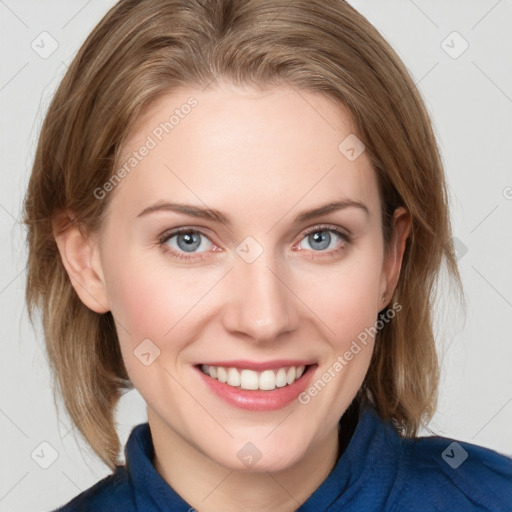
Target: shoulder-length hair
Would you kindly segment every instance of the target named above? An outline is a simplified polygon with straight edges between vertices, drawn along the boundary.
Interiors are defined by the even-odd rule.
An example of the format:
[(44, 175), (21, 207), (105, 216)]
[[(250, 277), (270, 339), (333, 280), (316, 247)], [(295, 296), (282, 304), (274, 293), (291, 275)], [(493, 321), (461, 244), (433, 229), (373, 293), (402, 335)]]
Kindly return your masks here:
[(145, 107), (179, 87), (206, 86), (219, 77), (238, 85), (269, 87), (281, 85), (322, 93), (347, 108), (377, 175), (382, 205), (383, 231), (386, 251), (389, 246), (393, 210), (402, 205), (411, 215), (412, 225), (404, 255), (399, 282), (391, 300), (403, 306), (399, 314), (378, 331), (372, 361), (357, 400), (371, 402), (381, 417), (392, 421), (403, 436), (414, 436), (422, 422), (432, 417), (436, 404), (439, 370), (433, 331), (433, 304), (437, 279), (444, 261), (450, 275), (462, 290), (453, 249), (445, 177), (430, 120), (418, 90), (400, 59), (378, 32), (363, 16), (343, 0), (121, 0), (108, 12), (90, 34), (69, 67), (51, 103), (42, 126), (24, 206), (24, 221), (28, 228), (28, 270), (26, 300), (31, 322), (34, 308), (41, 309), (44, 334), (56, 390), (61, 392), (70, 418), (100, 458), (111, 468), (117, 463), (120, 447), (113, 414), (122, 389), (131, 386), (121, 355), (112, 315), (93, 312), (80, 301), (62, 264), (52, 229), (52, 218), (64, 208), (71, 210), (85, 234), (100, 227), (111, 195), (99, 200), (94, 192), (114, 175), (123, 145)]

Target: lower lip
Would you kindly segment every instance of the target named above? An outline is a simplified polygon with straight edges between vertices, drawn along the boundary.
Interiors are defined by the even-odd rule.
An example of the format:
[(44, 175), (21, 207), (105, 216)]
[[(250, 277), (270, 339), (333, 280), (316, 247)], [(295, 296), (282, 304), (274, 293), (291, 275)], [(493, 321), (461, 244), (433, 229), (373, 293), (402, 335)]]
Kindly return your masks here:
[(266, 391), (262, 390), (246, 390), (223, 383), (205, 374), (197, 365), (195, 369), (208, 387), (221, 398), (233, 406), (243, 409), (253, 411), (269, 411), (281, 409), (296, 399), (307, 387), (317, 366), (318, 365), (310, 365), (300, 378), (290, 385)]

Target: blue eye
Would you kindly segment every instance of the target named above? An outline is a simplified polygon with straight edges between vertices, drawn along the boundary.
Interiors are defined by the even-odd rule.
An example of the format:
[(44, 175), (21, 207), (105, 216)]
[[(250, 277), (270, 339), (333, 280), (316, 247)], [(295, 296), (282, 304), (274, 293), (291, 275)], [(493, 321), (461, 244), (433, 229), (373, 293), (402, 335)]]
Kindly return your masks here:
[(198, 231), (189, 229), (183, 229), (163, 235), (160, 241), (160, 245), (165, 246), (176, 257), (184, 259), (191, 259), (186, 253), (193, 254), (200, 253), (208, 251), (213, 244), (209, 240), (204, 234)]
[[(220, 251), (205, 234), (198, 230), (184, 227), (164, 234), (159, 238), (159, 245), (174, 258), (189, 261), (201, 261), (206, 257), (208, 252)], [(320, 257), (333, 257), (346, 249), (351, 240), (350, 236), (331, 226), (317, 226), (304, 233), (302, 240), (298, 245), (299, 251), (304, 252), (304, 255), (312, 259)], [(302, 244), (306, 241), (309, 247), (302, 247)], [(318, 256), (313, 255), (319, 252)]]
[(333, 237), (330, 232), (325, 230), (326, 231), (316, 231), (315, 233), (307, 235), (307, 240), (311, 247), (315, 250), (323, 250), (329, 247), (330, 244)]
[[(349, 236), (333, 228), (321, 226), (322, 227), (316, 227), (305, 234), (303, 241), (306, 240), (312, 250), (316, 252), (335, 252), (339, 249), (340, 241), (344, 243), (341, 244), (344, 245), (350, 241)], [(326, 251), (326, 249), (331, 249), (331, 251)]]

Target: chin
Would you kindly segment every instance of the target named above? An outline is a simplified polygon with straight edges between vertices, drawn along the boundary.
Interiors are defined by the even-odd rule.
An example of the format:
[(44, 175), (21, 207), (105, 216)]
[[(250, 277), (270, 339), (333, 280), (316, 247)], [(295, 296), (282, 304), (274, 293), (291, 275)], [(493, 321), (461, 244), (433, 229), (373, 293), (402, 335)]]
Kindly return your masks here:
[(204, 453), (216, 463), (230, 470), (240, 472), (251, 472), (255, 473), (262, 472), (278, 472), (291, 468), (303, 458), (305, 453), (305, 446), (303, 441), (298, 445), (291, 444), (286, 446), (280, 442), (272, 443), (260, 441), (240, 441), (228, 443), (221, 448), (221, 453), (211, 453), (211, 445), (209, 451)]

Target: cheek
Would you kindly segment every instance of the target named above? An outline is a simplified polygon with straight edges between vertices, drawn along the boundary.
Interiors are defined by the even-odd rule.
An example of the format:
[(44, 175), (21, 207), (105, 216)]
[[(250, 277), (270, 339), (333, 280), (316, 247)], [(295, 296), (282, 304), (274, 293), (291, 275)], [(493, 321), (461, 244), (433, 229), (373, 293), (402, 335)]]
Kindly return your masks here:
[(377, 318), (379, 304), (377, 302), (381, 276), (381, 259), (377, 257), (379, 251), (368, 249), (356, 251), (344, 262), (337, 266), (317, 267), (313, 272), (306, 274), (302, 271), (300, 277), (296, 279), (298, 286), (297, 293), (313, 310), (328, 328), (326, 332), (331, 339), (342, 340), (355, 336), (367, 327), (374, 324)]
[(189, 279), (179, 279), (179, 276), (165, 276), (143, 266), (139, 268), (135, 266), (125, 272), (118, 270), (114, 276), (113, 285), (110, 289), (109, 295), (113, 315), (127, 328), (132, 338), (153, 336), (157, 338), (163, 337), (170, 330), (184, 317), (193, 302), (197, 302), (200, 287), (196, 282)]
[[(117, 331), (124, 364), (131, 380), (147, 401), (151, 401), (155, 389), (165, 388), (168, 375), (163, 369), (174, 367), (176, 359), (188, 341), (191, 331), (187, 313), (198, 299), (198, 290), (194, 288), (194, 282), (183, 283), (181, 279), (166, 277), (145, 265), (139, 268), (136, 264), (113, 270), (109, 296), (112, 314), (116, 320)], [(173, 392), (180, 394), (177, 387)]]
[[(161, 347), (171, 339), (176, 342), (193, 338), (194, 327), (200, 327), (201, 321), (194, 320), (203, 309), (205, 303), (210, 301), (209, 293), (215, 288), (214, 295), (220, 294), (223, 287), (220, 283), (225, 269), (208, 267), (178, 268), (166, 263), (165, 256), (147, 258), (141, 252), (120, 249), (130, 247), (129, 241), (118, 239), (108, 249), (109, 259), (104, 262), (108, 296), (112, 313), (118, 324), (120, 343), (132, 349), (147, 338), (152, 339)], [(380, 277), (379, 247), (375, 240), (356, 246), (346, 258), (336, 265), (314, 265), (309, 262), (301, 262), (289, 269), (287, 279), (298, 297), (317, 315), (319, 321), (327, 326), (326, 335), (334, 343), (343, 344), (376, 321), (377, 311), (376, 299)], [(304, 318), (311, 315), (298, 304)]]
[(139, 254), (125, 257), (120, 264), (114, 263), (114, 257), (107, 269), (108, 280), (107, 284), (109, 300), (112, 313), (117, 322), (121, 348), (133, 350), (142, 340), (147, 338), (154, 341), (161, 349), (172, 347), (172, 352), (177, 352), (190, 339), (194, 338), (194, 329), (199, 322), (196, 316), (203, 306), (204, 300), (222, 277), (222, 270), (177, 268), (165, 263), (165, 258), (145, 258)]

